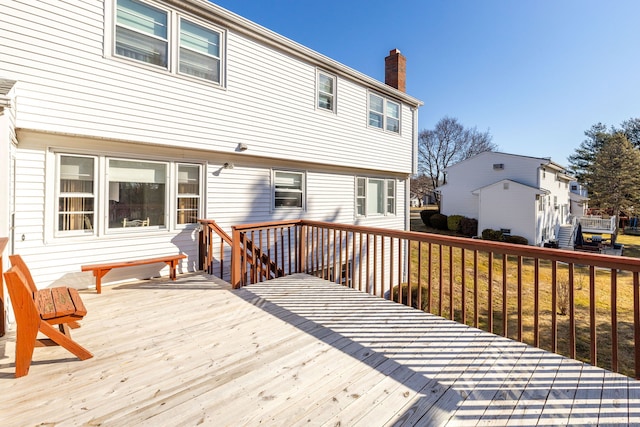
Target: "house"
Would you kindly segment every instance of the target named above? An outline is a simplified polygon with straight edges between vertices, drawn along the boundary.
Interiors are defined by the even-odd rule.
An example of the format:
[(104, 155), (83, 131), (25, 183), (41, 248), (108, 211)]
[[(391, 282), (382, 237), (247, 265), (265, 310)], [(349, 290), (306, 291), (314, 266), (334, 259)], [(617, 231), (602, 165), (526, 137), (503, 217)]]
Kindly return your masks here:
[[(198, 269), (198, 218), (212, 218), (229, 233), (234, 224), (298, 218), (375, 226), (401, 230), (409, 229), (409, 177), (416, 172), (417, 120), (421, 101), (405, 93), (405, 57), (395, 48), (385, 60), (385, 84), (376, 80), (205, 0), (41, 0), (0, 3), (0, 234), (10, 238), (10, 253), (20, 253), (29, 265), (39, 287), (71, 284), (80, 287), (93, 284), (91, 273), (81, 273), (81, 265), (181, 253), (188, 255), (179, 271), (192, 271)], [(115, 270), (105, 276), (104, 283), (167, 273), (157, 265)]]
[(446, 183), (438, 188), (441, 194), (441, 212), (446, 215), (461, 215), (478, 220), (478, 233), (485, 229), (501, 230), (505, 233), (525, 237), (533, 246), (557, 239), (561, 226), (570, 222), (570, 183), (573, 179), (562, 166), (546, 158), (533, 157), (497, 152), (484, 152), (456, 164), (446, 169)]

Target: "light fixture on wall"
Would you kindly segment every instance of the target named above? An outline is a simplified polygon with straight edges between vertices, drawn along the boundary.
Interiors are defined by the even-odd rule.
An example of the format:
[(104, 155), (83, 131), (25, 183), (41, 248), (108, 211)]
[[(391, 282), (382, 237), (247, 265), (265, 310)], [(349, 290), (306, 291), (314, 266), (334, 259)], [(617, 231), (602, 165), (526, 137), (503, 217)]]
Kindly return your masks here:
[(236, 151), (243, 152), (241, 151), (246, 151), (248, 148), (248, 146), (244, 143), (239, 143), (236, 148)]
[(223, 165), (223, 169), (232, 169), (234, 168), (234, 164), (233, 163), (225, 162)]

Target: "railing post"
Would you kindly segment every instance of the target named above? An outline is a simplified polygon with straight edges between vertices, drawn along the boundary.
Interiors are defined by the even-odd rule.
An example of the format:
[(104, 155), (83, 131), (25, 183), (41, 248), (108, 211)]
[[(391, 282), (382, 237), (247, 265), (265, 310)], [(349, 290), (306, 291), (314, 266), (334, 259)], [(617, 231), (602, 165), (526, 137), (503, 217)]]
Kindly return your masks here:
[(307, 227), (304, 225), (298, 225), (297, 223), (296, 228), (299, 228), (299, 238), (297, 250), (298, 251), (297, 258), (298, 261), (297, 270), (298, 273), (302, 272), (307, 273), (307, 258), (306, 253), (307, 231)]
[(241, 242), (241, 232), (234, 227), (232, 229), (232, 245), (231, 268), (231, 283), (233, 288), (237, 289), (241, 287), (243, 282), (242, 275), (242, 266), (243, 260)]

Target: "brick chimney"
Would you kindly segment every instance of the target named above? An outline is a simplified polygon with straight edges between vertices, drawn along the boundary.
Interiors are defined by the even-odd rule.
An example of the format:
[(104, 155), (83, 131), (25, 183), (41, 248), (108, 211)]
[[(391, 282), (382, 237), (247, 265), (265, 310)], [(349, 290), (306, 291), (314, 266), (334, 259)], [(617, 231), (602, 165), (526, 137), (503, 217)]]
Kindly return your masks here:
[(385, 58), (385, 84), (393, 87), (403, 92), (406, 92), (406, 58), (397, 48), (390, 51), (389, 56)]

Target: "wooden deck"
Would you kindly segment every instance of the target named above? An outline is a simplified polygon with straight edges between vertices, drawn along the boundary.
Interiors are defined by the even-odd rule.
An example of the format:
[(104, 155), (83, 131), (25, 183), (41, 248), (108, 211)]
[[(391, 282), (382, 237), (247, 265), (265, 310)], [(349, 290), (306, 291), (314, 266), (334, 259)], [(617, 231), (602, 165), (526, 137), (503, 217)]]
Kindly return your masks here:
[(640, 383), (622, 376), (305, 275), (298, 274), (232, 291), (228, 285), (207, 275), (184, 275), (175, 282), (153, 280), (105, 288), (101, 296), (91, 292), (81, 293), (89, 312), (81, 328), (73, 331), (74, 338), (96, 356), (81, 362), (61, 348), (37, 348), (28, 377), (14, 379), (14, 330), (0, 340), (0, 426), (52, 425), (153, 426), (163, 425), (266, 426), (324, 425), (328, 426), (435, 425), (622, 425), (640, 423)]

